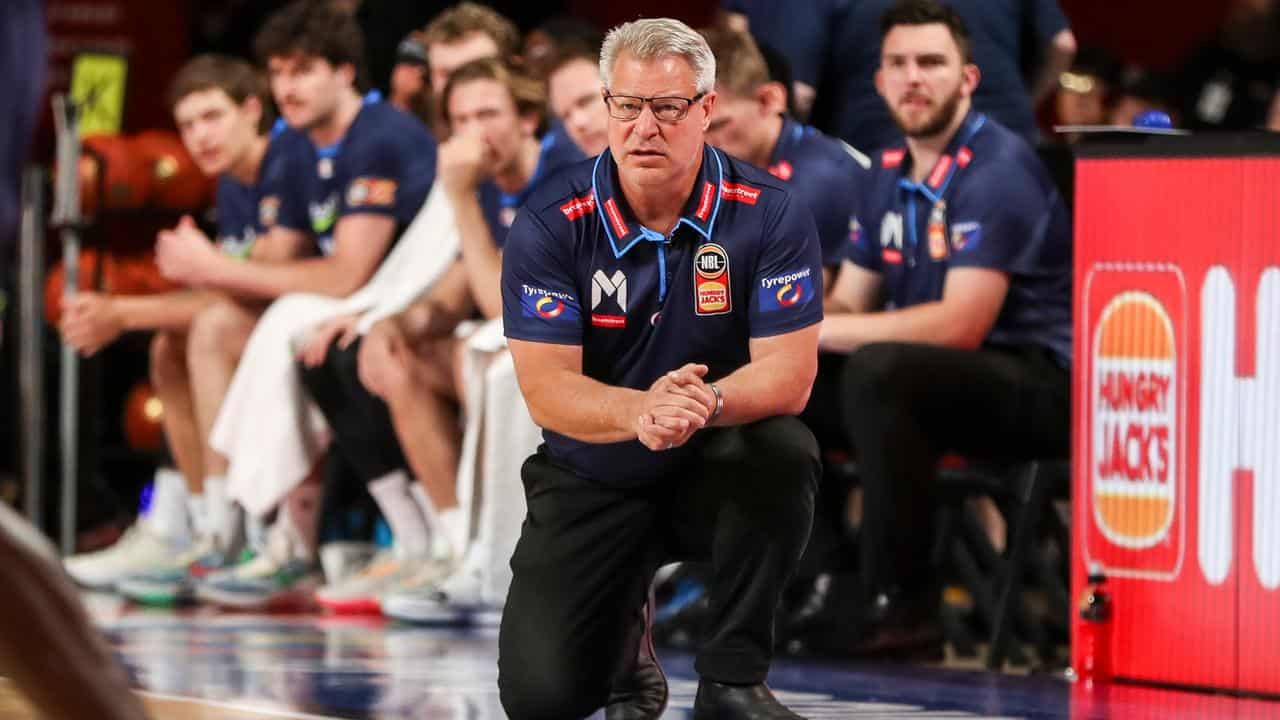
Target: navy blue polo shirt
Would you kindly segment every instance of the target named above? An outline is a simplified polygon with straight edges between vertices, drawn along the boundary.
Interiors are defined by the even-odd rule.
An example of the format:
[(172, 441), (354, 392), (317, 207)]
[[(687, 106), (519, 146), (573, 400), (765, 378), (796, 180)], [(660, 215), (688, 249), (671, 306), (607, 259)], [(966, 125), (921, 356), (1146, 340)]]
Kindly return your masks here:
[(872, 189), (857, 211), (857, 225), (848, 245), (848, 258), (857, 265), (881, 274), (889, 299), (898, 309), (941, 299), (947, 270), (956, 267), (990, 268), (1008, 274), (1010, 285), (1004, 304), (986, 340), (988, 344), (1017, 346), (1034, 345), (1050, 348), (1065, 367), (1071, 360), (1071, 233), (1069, 213), (1046, 169), (1024, 140), (986, 116), (972, 111), (924, 182), (916, 183), (909, 180), (911, 157), (903, 148), (885, 150), (878, 155)]
[[(307, 179), (296, 183), (295, 191), (299, 196), (283, 203), (277, 222), (283, 226), (311, 233), (321, 253), (328, 256), (333, 250), (333, 230), (343, 216), (366, 213), (393, 217), (397, 224), (397, 237), (421, 209), (435, 177), (437, 146), (434, 138), (422, 122), (370, 94), (341, 141), (326, 147), (313, 147), (308, 168), (302, 168), (296, 177)], [(286, 206), (306, 208), (305, 217), (293, 212), (285, 213)]]
[(532, 176), (523, 189), (515, 193), (505, 193), (490, 180), (482, 184), (479, 191), (481, 207), (495, 244), (498, 248), (502, 248), (519, 209), (542, 182), (553, 175), (562, 168), (582, 160), (586, 157), (564, 133), (547, 132), (541, 139), (539, 156)]
[[(619, 188), (616, 165), (609, 152), (565, 170), (533, 193), (509, 233), (503, 264), (504, 331), (510, 339), (582, 346), (584, 374), (609, 385), (646, 391), (659, 376), (693, 361), (710, 366), (709, 381), (721, 378), (750, 362), (749, 340), (792, 332), (822, 320), (821, 256), (816, 230), (809, 210), (777, 178), (705, 145), (699, 175), (675, 229), (668, 237), (639, 225)], [(654, 453), (636, 441), (591, 445), (544, 429), (548, 456), (584, 477), (604, 483), (634, 486), (655, 481), (680, 468), (705, 437), (699, 432), (681, 449)]]
[[(1038, 55), (1058, 33), (1069, 26), (1057, 0), (942, 0), (957, 11), (969, 32), (974, 62), (983, 74), (973, 100), (974, 106), (1034, 144), (1038, 135), (1028, 86), (1020, 67), (1027, 55)], [(880, 63), (880, 18), (894, 0), (851, 0), (832, 44), (831, 67), (840, 71), (839, 99), (828, 127), (834, 134), (867, 152), (902, 143), (902, 135), (874, 86), (874, 74)]]
[[(295, 181), (290, 176), (290, 168), (305, 167), (311, 154), (311, 145), (304, 135), (279, 122), (273, 129), (254, 184), (246, 185), (227, 174), (219, 175), (216, 191), (216, 204), (218, 244), (223, 251), (235, 257), (247, 258), (257, 237), (264, 235), (275, 223), (281, 212), (281, 202), (297, 202), (297, 193), (290, 188)], [(296, 216), (305, 211), (305, 207), (294, 207), (282, 211)]]
[(785, 117), (782, 129), (769, 161), (768, 172), (788, 183), (793, 193), (807, 204), (815, 219), (822, 249), (823, 266), (838, 266), (843, 259), (852, 221), (852, 199), (867, 189), (870, 178), (870, 159), (841, 141), (828, 137), (816, 129)]

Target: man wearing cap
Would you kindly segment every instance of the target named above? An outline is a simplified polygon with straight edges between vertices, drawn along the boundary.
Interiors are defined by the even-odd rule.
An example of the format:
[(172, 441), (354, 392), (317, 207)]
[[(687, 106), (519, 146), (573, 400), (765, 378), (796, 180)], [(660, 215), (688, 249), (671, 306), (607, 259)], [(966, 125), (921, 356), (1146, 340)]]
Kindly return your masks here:
[(388, 101), (395, 107), (413, 115), (425, 123), (430, 122), (431, 94), (428, 85), (428, 64), (427, 51), (416, 31), (405, 37), (397, 47), (396, 62), (392, 70), (389, 85)]
[(707, 634), (694, 666), (700, 677), (694, 718), (796, 718), (763, 685), (772, 656), (774, 611), (809, 535), (819, 463), (813, 435), (791, 415), (803, 409), (814, 377), (822, 292), (820, 248), (812, 216), (783, 182), (704, 143), (715, 106), (715, 59), (702, 36), (678, 21), (661, 19), (630, 22), (611, 31), (601, 52), (600, 71), (609, 112), (609, 149), (593, 160), (569, 168), (534, 193), (509, 232), (503, 267), (504, 324), (521, 387), (533, 418), (544, 430), (545, 445), (522, 468), (529, 511), (511, 561), (513, 576), (499, 638), (499, 688), (505, 710), (515, 719), (587, 717), (603, 705), (608, 719), (660, 717), (668, 692), (649, 639), (649, 585), (656, 567), (675, 558), (710, 559), (713, 575)]

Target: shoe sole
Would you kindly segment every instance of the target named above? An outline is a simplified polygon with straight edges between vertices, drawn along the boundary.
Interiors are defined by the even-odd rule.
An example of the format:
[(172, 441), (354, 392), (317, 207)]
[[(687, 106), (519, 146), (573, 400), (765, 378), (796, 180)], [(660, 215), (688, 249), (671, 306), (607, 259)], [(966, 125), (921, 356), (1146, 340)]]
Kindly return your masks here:
[(283, 593), (267, 596), (223, 591), (215, 588), (201, 587), (197, 592), (197, 596), (201, 601), (221, 608), (238, 611), (279, 612), (307, 609), (313, 605), (315, 599), (310, 593), (298, 592)]
[(148, 585), (123, 582), (117, 586), (117, 593), (127, 599), (142, 605), (167, 607), (190, 602), (194, 600), (194, 593), (175, 584), (160, 584)]

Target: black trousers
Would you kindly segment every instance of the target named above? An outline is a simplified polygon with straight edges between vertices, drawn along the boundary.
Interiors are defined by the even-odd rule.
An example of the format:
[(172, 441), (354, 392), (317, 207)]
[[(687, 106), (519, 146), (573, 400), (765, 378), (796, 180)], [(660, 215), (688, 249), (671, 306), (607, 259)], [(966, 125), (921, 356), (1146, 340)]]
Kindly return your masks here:
[(857, 453), (864, 494), (861, 561), (863, 578), (869, 592), (899, 588), (909, 596), (915, 591), (931, 591), (937, 587), (928, 560), (934, 536), (933, 491), (937, 463), (943, 453), (954, 452), (981, 459), (1008, 460), (1068, 457), (1070, 446), (1070, 377), (1046, 349), (1029, 347), (968, 351), (913, 344), (887, 343), (867, 345), (847, 358), (842, 380), (843, 416), (850, 440)]
[(336, 342), (331, 345), (322, 364), (312, 369), (298, 363), (302, 382), (330, 424), (335, 446), (363, 481), (368, 482), (406, 466), (406, 461), (398, 441), (387, 406), (383, 400), (371, 394), (360, 382), (357, 370), (358, 349), (363, 339), (358, 339), (345, 349), (339, 348)]
[(656, 568), (673, 560), (711, 560), (711, 604), (705, 640), (694, 665), (701, 676), (720, 682), (748, 684), (764, 681), (772, 657), (774, 613), (810, 532), (820, 466), (813, 436), (797, 419), (784, 416), (744, 426), (703, 431), (713, 434), (684, 472), (642, 488), (615, 488), (579, 477), (539, 452), (525, 462), (522, 473), (529, 509), (511, 563), (514, 575), (505, 607), (499, 639), (499, 684), (501, 700), (509, 717), (519, 720), (582, 718), (604, 705), (615, 680), (627, 670), (628, 642)]

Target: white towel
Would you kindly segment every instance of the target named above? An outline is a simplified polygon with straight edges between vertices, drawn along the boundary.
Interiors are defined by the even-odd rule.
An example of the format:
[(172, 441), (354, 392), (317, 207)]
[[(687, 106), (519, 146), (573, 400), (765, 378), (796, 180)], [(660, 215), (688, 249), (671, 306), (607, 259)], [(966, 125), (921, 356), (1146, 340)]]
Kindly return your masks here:
[(511, 581), (510, 558), (514, 550), (526, 512), (526, 503), (520, 471), (525, 459), (535, 451), (542, 440), (540, 428), (533, 422), (519, 388), (512, 359), (507, 349), (500, 318), (483, 325), (468, 338), (463, 367), (468, 403), (461, 460), (458, 473), (458, 495), (463, 507), (468, 509), (472, 538), (463, 565), (480, 576), (483, 600), (499, 605), (504, 603)]
[(229, 459), (228, 494), (251, 514), (263, 515), (276, 506), (285, 494), (305, 478), (329, 442), (328, 424), (302, 387), (295, 366), (296, 348), (317, 325), (345, 314), (362, 313), (357, 329), (363, 334), (375, 321), (403, 310), (437, 281), (458, 256), (459, 240), (453, 211), (441, 184), (434, 185), (420, 211), (367, 284), (346, 299), (312, 294), (292, 294), (281, 297), (267, 309), (252, 333), (217, 418), (210, 439), (211, 446)]

